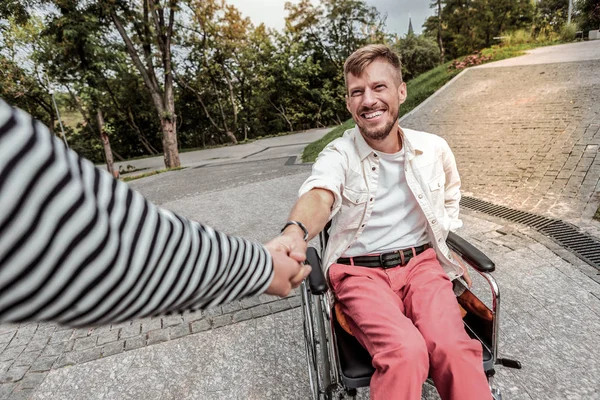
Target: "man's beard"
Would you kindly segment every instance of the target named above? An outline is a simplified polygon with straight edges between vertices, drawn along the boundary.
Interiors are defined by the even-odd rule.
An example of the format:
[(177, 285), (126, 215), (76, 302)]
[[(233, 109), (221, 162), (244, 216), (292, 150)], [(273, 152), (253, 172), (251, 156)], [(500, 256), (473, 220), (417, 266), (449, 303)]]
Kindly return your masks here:
[(386, 138), (391, 132), (393, 127), (397, 124), (399, 114), (398, 112), (398, 116), (392, 121), (381, 128), (376, 128), (368, 129), (357, 124), (359, 130), (363, 136), (369, 139), (376, 141), (380, 141)]

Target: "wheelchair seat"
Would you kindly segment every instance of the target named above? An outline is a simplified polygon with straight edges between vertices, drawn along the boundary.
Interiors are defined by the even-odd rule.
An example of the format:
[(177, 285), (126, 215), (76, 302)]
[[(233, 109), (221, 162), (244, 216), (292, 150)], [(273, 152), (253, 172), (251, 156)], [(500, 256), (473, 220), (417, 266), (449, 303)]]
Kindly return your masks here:
[[(368, 352), (358, 341), (354, 336), (347, 333), (341, 326), (337, 320), (335, 312), (332, 312), (332, 318), (334, 325), (341, 370), (341, 377), (345, 386), (349, 388), (357, 388), (369, 386), (371, 377), (375, 371), (372, 365), (372, 358)], [(483, 342), (483, 355), (482, 359), (485, 372), (493, 370), (494, 362), (491, 351)], [(466, 330), (470, 337), (477, 339), (475, 333), (465, 324)]]

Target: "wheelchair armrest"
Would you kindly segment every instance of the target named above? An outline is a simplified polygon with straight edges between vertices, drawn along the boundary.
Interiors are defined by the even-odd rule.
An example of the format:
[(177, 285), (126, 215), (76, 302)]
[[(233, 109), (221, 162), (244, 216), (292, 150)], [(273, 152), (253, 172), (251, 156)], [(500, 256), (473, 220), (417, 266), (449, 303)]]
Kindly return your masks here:
[(314, 247), (310, 247), (307, 249), (306, 258), (307, 262), (311, 265), (312, 269), (308, 277), (309, 284), (311, 291), (312, 295), (321, 295), (327, 292), (328, 286), (324, 275), (321, 266), (321, 261), (317, 251)]
[(495, 264), (482, 252), (464, 239), (452, 232), (450, 232), (447, 239), (447, 242), (450, 248), (457, 253), (475, 269), (481, 272), (493, 272), (495, 269)]

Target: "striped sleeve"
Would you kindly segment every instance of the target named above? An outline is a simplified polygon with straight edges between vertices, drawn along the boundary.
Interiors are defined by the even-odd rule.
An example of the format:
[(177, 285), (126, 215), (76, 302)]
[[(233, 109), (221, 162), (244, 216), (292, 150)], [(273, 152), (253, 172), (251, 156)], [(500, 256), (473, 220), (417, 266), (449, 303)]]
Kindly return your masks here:
[(17, 322), (29, 320), (50, 321), (76, 326), (114, 323), (131, 319), (209, 307), (264, 292), (272, 280), (273, 272), (271, 256), (262, 245), (224, 234), (155, 206), (125, 184), (68, 149), (41, 124), (24, 112), (10, 107), (0, 99), (0, 322)]

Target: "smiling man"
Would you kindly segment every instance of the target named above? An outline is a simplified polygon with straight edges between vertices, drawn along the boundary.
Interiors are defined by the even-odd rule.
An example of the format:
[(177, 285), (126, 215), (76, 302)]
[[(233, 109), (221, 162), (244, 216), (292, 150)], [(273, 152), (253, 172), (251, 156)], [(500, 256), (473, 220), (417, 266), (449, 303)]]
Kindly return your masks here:
[(282, 234), (293, 239), (295, 248), (305, 248), (305, 242), (317, 234), (332, 220), (329, 242), (324, 257), (323, 266), (331, 288), (352, 332), (371, 355), (376, 371), (371, 381), (371, 399), (421, 400), (422, 383), (431, 376), (443, 400), (492, 399), (483, 369), (481, 344), (466, 335), (455, 296), (464, 292), (461, 277), (470, 285), (467, 271), (455, 263), (446, 243), (448, 232), (462, 226), (459, 219), (460, 181), (453, 154), (445, 140), (432, 134), (401, 128), (398, 123), (399, 110), (407, 95), (398, 57), (388, 46), (370, 45), (358, 50), (347, 59), (344, 68), (347, 90), (346, 103), (357, 126), (324, 148), (314, 165), (312, 173), (300, 190), (300, 194)]

